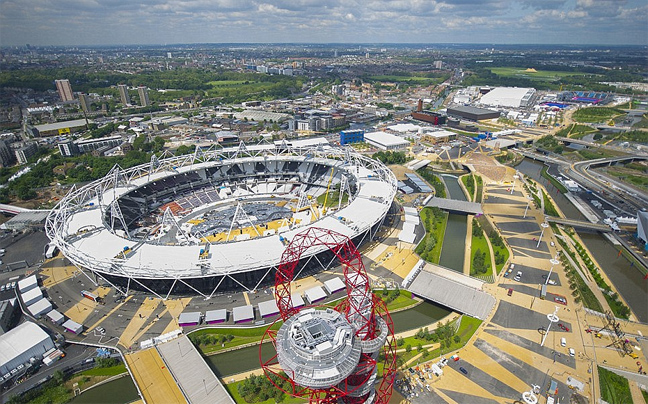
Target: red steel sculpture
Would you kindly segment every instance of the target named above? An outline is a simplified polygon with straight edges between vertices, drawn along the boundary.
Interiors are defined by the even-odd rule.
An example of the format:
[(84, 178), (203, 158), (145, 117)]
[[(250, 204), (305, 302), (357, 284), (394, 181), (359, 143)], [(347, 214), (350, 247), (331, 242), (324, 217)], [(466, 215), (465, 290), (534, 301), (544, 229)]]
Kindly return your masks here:
[[(396, 342), (394, 336), (392, 319), (383, 301), (373, 295), (360, 253), (348, 237), (334, 231), (312, 227), (294, 237), (285, 250), (275, 278), (275, 297), (283, 325), (278, 329), (271, 325), (265, 332), (259, 351), (260, 361), (265, 374), (275, 386), (290, 395), (308, 399), (310, 403), (331, 404), (341, 401), (347, 404), (374, 403), (387, 404), (391, 396), (396, 370)], [(301, 257), (309, 249), (330, 250), (343, 266), (347, 297), (333, 309), (321, 306), (313, 306), (306, 308), (294, 308), (291, 299), (291, 284)], [(272, 341), (274, 349), (269, 359), (262, 354), (263, 342)], [(377, 382), (377, 363), (382, 357), (384, 367), (381, 381)]]

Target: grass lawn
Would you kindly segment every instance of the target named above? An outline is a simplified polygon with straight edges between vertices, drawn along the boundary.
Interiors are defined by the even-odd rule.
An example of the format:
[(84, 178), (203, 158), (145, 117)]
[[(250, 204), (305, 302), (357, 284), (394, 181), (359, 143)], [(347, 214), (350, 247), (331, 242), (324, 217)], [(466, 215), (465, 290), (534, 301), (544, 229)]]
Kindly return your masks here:
[[(486, 239), (482, 231), (481, 235), (477, 237), (473, 235), (472, 237), (471, 252), (471, 265), (470, 274), (473, 276), (478, 275), (489, 276), (493, 274), (493, 270), (491, 265), (491, 261), (490, 252)], [(474, 269), (473, 264), (476, 253), (479, 250), (486, 254), (485, 259), (486, 266), (487, 270), (483, 273), (479, 273)]]
[(600, 385), (601, 399), (610, 404), (624, 404), (633, 402), (630, 390), (628, 379), (618, 375), (601, 367), (598, 367), (599, 381)]
[[(395, 299), (387, 304), (387, 309), (390, 311), (406, 308), (418, 304), (419, 302), (411, 297), (411, 292), (403, 290), (400, 290), (400, 295)], [(382, 299), (383, 298), (381, 290), (374, 290), (374, 294), (378, 297)]]
[[(421, 258), (429, 262), (435, 263), (439, 263), (440, 254), (443, 243), (443, 240), (447, 223), (448, 214), (444, 211), (442, 220), (437, 220), (432, 212), (432, 208), (425, 208), (420, 212), (421, 220), (425, 228), (426, 234), (417, 247), (415, 251), (421, 256)], [(437, 242), (431, 250), (426, 250), (425, 247), (431, 233)], [(428, 226), (429, 222), (433, 223), (434, 228)]]
[[(260, 341), (265, 332), (267, 325), (251, 328), (218, 328), (198, 330), (188, 335), (196, 347), (200, 350), (203, 355), (209, 355), (219, 351), (243, 345)], [(213, 336), (217, 337), (225, 335), (233, 335), (234, 337), (231, 341), (225, 342), (223, 346), (220, 342), (203, 344), (195, 344), (194, 339), (198, 336), (202, 336), (203, 335)], [(273, 325), (272, 329), (277, 329), (281, 326), (281, 322), (278, 322)]]
[(562, 129), (555, 134), (559, 136), (580, 139), (590, 133), (597, 132), (599, 131), (587, 125), (573, 124)]
[(535, 72), (527, 72), (526, 68), (506, 67), (498, 67), (496, 68), (490, 68), (491, 72), (499, 76), (506, 77), (516, 77), (539, 81), (554, 81), (562, 77), (573, 76), (583, 76), (585, 73), (563, 71), (548, 71), (538, 70)]
[(77, 375), (84, 376), (113, 376), (121, 374), (127, 372), (126, 368), (124, 364), (119, 365), (110, 367), (102, 368), (97, 367), (92, 369), (87, 370), (80, 373)]
[[(328, 191), (328, 198), (326, 197), (327, 193), (325, 193), (317, 197), (317, 201), (320, 205), (324, 205), (324, 204), (326, 198), (326, 207), (337, 206), (339, 202), (339, 190), (333, 191)], [(348, 194), (345, 192), (342, 197), (342, 206), (348, 202)]]

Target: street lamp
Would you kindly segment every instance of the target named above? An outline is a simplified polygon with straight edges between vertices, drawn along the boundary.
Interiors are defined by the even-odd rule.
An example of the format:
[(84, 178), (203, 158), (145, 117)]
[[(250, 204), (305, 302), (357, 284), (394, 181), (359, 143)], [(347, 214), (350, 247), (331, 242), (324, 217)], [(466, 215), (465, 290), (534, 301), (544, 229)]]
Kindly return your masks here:
[(540, 225), (542, 229), (537, 243), (536, 248), (538, 248), (541, 242), (545, 229), (549, 227), (549, 225), (546, 221), (540, 224)]
[(543, 346), (545, 342), (547, 337), (552, 323), (558, 322), (559, 318), (556, 313), (559, 309), (559, 307), (555, 306), (555, 311), (552, 313), (547, 314), (547, 318), (549, 319), (549, 324), (541, 342), (541, 347)]
[(545, 281), (545, 285), (547, 285), (553, 270), (555, 265), (557, 265), (561, 262), (557, 259), (557, 255), (556, 258), (553, 258), (548, 261), (552, 264), (548, 275)]
[(526, 217), (530, 204), (530, 202), (534, 199), (531, 197), (527, 197), (528, 200), (527, 205), (525, 209), (524, 215), (523, 218), (527, 218)]

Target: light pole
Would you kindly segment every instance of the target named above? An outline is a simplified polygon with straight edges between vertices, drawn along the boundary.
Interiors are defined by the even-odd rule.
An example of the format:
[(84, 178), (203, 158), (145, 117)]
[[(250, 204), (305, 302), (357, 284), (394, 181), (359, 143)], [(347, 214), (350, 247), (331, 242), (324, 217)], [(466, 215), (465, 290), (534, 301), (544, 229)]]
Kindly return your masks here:
[(523, 218), (527, 218), (526, 217), (530, 204), (530, 202), (534, 199), (531, 197), (527, 197), (528, 200), (527, 205), (525, 209), (524, 215)]
[(548, 335), (551, 325), (551, 324), (559, 321), (559, 318), (556, 313), (559, 309), (559, 307), (555, 306), (555, 311), (552, 313), (547, 314), (547, 318), (549, 319), (549, 324), (541, 342), (541, 347), (545, 345), (544, 344)]
[(551, 264), (552, 264), (548, 275), (547, 274), (547, 278), (545, 281), (545, 285), (547, 285), (553, 270), (555, 265), (557, 265), (561, 262), (557, 259), (557, 255), (556, 258), (553, 258), (549, 260)]
[(549, 227), (549, 225), (546, 221), (542, 223), (540, 225), (542, 229), (537, 243), (536, 248), (539, 248), (540, 243), (544, 233), (545, 229)]

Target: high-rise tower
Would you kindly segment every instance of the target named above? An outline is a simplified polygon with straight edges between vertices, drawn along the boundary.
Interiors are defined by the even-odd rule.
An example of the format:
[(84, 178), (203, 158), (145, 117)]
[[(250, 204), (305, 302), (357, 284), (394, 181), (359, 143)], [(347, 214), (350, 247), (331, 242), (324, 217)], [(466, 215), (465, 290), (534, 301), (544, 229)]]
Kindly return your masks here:
[(117, 86), (119, 91), (121, 101), (123, 105), (128, 106), (126, 105), (131, 105), (130, 97), (128, 91), (128, 86), (125, 84), (120, 84)]
[(146, 86), (140, 85), (138, 88), (138, 93), (140, 101), (140, 105), (143, 107), (146, 107), (151, 105), (149, 99), (148, 93), (148, 89)]
[(65, 102), (74, 100), (74, 95), (70, 83), (68, 79), (59, 79), (55, 80), (55, 84), (60, 97), (61, 101)]

